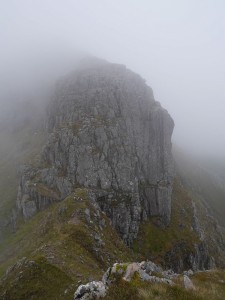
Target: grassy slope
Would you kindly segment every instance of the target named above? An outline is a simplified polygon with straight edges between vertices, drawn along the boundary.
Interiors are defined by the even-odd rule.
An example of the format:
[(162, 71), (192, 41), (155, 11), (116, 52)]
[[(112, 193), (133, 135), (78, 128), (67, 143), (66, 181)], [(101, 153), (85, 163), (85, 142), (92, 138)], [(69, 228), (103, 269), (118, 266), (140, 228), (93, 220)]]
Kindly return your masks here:
[(36, 130), (30, 126), (26, 127), (26, 126), (15, 131), (1, 130), (0, 133), (0, 139), (1, 143), (0, 152), (0, 220), (10, 215), (12, 209), (15, 205), (16, 196), (18, 184), (19, 179), (17, 174), (18, 168), (21, 164), (26, 163), (30, 163), (36, 155), (40, 153), (40, 150), (45, 140), (45, 136), (41, 130)]
[(174, 188), (172, 198), (172, 208), (170, 225), (167, 227), (160, 226), (160, 222), (157, 218), (153, 218), (146, 222), (141, 227), (139, 237), (134, 243), (133, 247), (136, 253), (140, 253), (145, 257), (152, 259), (157, 262), (162, 264), (164, 263), (165, 255), (176, 247), (176, 245), (178, 246), (174, 253), (174, 257), (171, 257), (174, 263), (179, 259), (184, 260), (185, 256), (194, 251), (193, 247), (194, 243), (199, 242), (198, 236), (193, 232), (192, 227), (193, 215), (192, 200), (187, 192), (183, 189), (177, 179), (174, 184)]
[(196, 289), (194, 290), (185, 290), (183, 283), (183, 276), (179, 276), (176, 280), (176, 285), (171, 286), (164, 284), (149, 283), (140, 281), (136, 276), (131, 282), (127, 282), (120, 278), (118, 278), (115, 282), (110, 288), (106, 297), (105, 300), (148, 300), (152, 299), (157, 300), (223, 300), (225, 296), (225, 287), (224, 283), (225, 279), (225, 271), (214, 271), (197, 273), (191, 277), (191, 279)]
[[(106, 268), (117, 260), (126, 261), (138, 260), (124, 245), (112, 228), (104, 214), (99, 218), (97, 212), (86, 199), (86, 191), (78, 189), (74, 195), (38, 214), (31, 220), (22, 226), (16, 234), (9, 236), (5, 243), (0, 245), (0, 276), (3, 275), (8, 266), (14, 263), (20, 258), (27, 256), (27, 261), (14, 269), (2, 283), (0, 287), (0, 299), (72, 299), (72, 295), (79, 281), (84, 282), (95, 279), (100, 279)], [(141, 226), (139, 238), (134, 242), (134, 251), (141, 254), (140, 258), (150, 258), (163, 264), (165, 254), (178, 245), (172, 260), (180, 259), (193, 250), (193, 243), (199, 240), (191, 229), (193, 213), (190, 196), (177, 181), (174, 187), (171, 222), (169, 227), (163, 228), (155, 217)], [(1, 130), (0, 135), (1, 144), (0, 153), (0, 219), (4, 216), (9, 215), (15, 202), (17, 183), (17, 176), (16, 172), (18, 165), (24, 162), (28, 162), (39, 153), (45, 138), (41, 131), (34, 131), (33, 127), (26, 126), (9, 134)], [(172, 288), (161, 285), (143, 285), (139, 283), (135, 286), (122, 282), (118, 282), (118, 287), (113, 286), (108, 299), (224, 299), (224, 288), (220, 280), (225, 280), (224, 272), (210, 274), (212, 280), (202, 273), (193, 278), (202, 295), (198, 296), (179, 287)], [(195, 193), (202, 196), (195, 197), (200, 204), (203, 199), (213, 207), (214, 214), (222, 223), (225, 210), (223, 194), (214, 186), (201, 176), (195, 176), (189, 178), (195, 181)], [(84, 210), (90, 208), (92, 222), (86, 222)], [(95, 238), (97, 233), (105, 244), (99, 247)], [(106, 226), (101, 230), (99, 224), (100, 219), (105, 219)], [(206, 225), (209, 220), (205, 213), (202, 217)], [(207, 289), (209, 289), (210, 298), (207, 298)], [(214, 233), (209, 230), (209, 235)], [(196, 188), (200, 186), (200, 190)]]
[[(63, 201), (52, 206), (40, 213), (23, 225), (17, 233), (10, 237), (4, 245), (0, 246), (0, 275), (4, 273), (7, 267), (26, 255), (27, 259), (25, 264), (15, 268), (2, 283), (0, 294), (5, 299), (42, 299), (46, 294), (49, 299), (72, 299), (72, 295), (80, 282), (84, 283), (88, 281), (100, 279), (104, 271), (116, 261), (135, 261), (143, 259), (151, 259), (163, 265), (165, 255), (173, 249), (177, 249), (172, 257), (173, 262), (180, 259), (185, 260), (185, 256), (190, 254), (193, 250), (193, 244), (200, 241), (192, 229), (193, 214), (192, 199), (189, 194), (182, 186), (179, 181), (175, 181), (173, 194), (171, 222), (169, 227), (164, 228), (156, 217), (141, 226), (139, 237), (134, 244), (135, 255), (128, 250), (112, 228), (108, 219), (103, 213), (99, 213), (88, 199), (87, 189), (76, 189), (75, 193), (68, 197)], [(224, 289), (220, 281), (224, 277), (224, 273), (218, 271), (217, 281), (212, 281), (205, 275), (196, 275), (193, 279), (198, 287), (200, 295), (183, 289), (182, 283), (175, 287), (169, 287), (162, 285), (147, 285), (139, 282), (137, 286), (121, 281), (111, 288), (107, 299), (223, 299)], [(206, 224), (210, 224), (203, 206), (200, 210), (202, 214), (201, 218)], [(90, 210), (90, 221), (85, 213), (86, 208)], [(207, 289), (210, 285), (210, 298), (207, 298)], [(197, 204), (201, 206), (201, 199), (195, 199)], [(99, 236), (104, 244), (98, 245)], [(213, 288), (217, 288), (217, 292), (213, 294)], [(60, 281), (53, 280), (56, 275)], [(30, 260), (34, 261), (33, 265), (29, 265)], [(209, 230), (209, 235), (214, 233)], [(105, 227), (100, 224), (106, 223)]]
[[(213, 215), (220, 225), (225, 228), (225, 217), (224, 219), (225, 211), (225, 188), (223, 189), (216, 181), (213, 177), (214, 171), (212, 166), (212, 171), (210, 174), (210, 169), (206, 163), (202, 162), (199, 163), (198, 160), (196, 163), (190, 158), (179, 152), (174, 150), (174, 155), (176, 164), (176, 168), (180, 178), (182, 179), (182, 182), (186, 189), (188, 189), (192, 194), (192, 196), (201, 199), (208, 207), (211, 215)], [(214, 162), (212, 161), (207, 163), (209, 164)], [(222, 160), (220, 164), (223, 164)], [(221, 175), (221, 181), (223, 180)]]
[[(84, 189), (77, 189), (74, 194), (68, 197), (63, 201), (52, 206), (46, 210), (37, 214), (34, 218), (21, 227), (19, 231), (5, 243), (1, 250), (0, 260), (1, 266), (1, 275), (5, 269), (19, 258), (26, 256), (28, 260), (27, 265), (30, 260), (34, 261), (34, 265), (28, 268), (23, 263), (20, 267), (15, 267), (3, 281), (0, 287), (0, 299), (71, 299), (74, 292), (80, 281), (85, 282), (96, 279), (100, 279), (104, 271), (117, 260), (126, 261), (131, 261), (135, 259), (131, 252), (123, 243), (111, 226), (107, 217), (93, 206), (87, 198), (87, 191)], [(90, 220), (87, 216), (87, 209), (90, 209)], [(54, 280), (56, 273), (60, 280)]]
[(201, 174), (192, 174), (184, 183), (187, 187), (192, 188), (192, 194), (197, 197), (202, 199), (208, 206), (211, 214), (217, 219), (221, 226), (225, 227), (225, 221), (224, 217), (225, 213), (225, 192), (218, 186), (214, 183), (210, 177), (206, 173), (202, 172)]

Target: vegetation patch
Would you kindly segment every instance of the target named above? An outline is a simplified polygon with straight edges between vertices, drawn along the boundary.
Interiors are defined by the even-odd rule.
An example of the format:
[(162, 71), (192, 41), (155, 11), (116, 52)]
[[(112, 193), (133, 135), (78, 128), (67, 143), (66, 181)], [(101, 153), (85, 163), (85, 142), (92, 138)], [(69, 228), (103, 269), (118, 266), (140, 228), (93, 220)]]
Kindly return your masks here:
[(168, 227), (161, 226), (160, 218), (153, 218), (141, 225), (138, 238), (134, 241), (133, 248), (136, 253), (141, 253), (145, 259), (149, 259), (154, 260), (158, 263), (163, 263), (167, 254), (168, 253), (173, 252), (175, 261), (180, 258), (181, 259), (185, 256), (193, 252), (194, 252), (194, 244), (199, 242), (199, 238), (192, 228), (192, 222), (193, 214), (192, 201), (188, 194), (181, 186), (177, 180), (175, 180), (172, 199), (172, 206), (171, 221)]
[[(15, 263), (21, 258), (26, 257), (28, 261), (38, 260), (39, 270), (32, 279), (32, 286), (38, 286), (42, 284), (41, 273), (52, 273), (52, 282), (45, 277), (45, 281), (46, 293), (44, 297), (37, 293), (34, 297), (30, 295), (23, 298), (15, 298), (13, 285), (14, 281), (8, 278), (0, 284), (0, 295), (6, 292), (11, 297), (4, 299), (67, 299), (68, 295), (63, 293), (68, 289), (68, 285), (73, 281), (73, 294), (81, 282), (87, 282), (93, 280), (100, 280), (105, 270), (118, 260), (126, 262), (135, 260), (130, 250), (124, 244), (113, 228), (112, 228), (108, 219), (103, 213), (97, 211), (88, 198), (88, 189), (76, 189), (74, 193), (62, 201), (52, 205), (45, 210), (40, 212), (21, 226), (17, 232), (9, 237), (4, 245), (1, 246), (0, 253), (1, 275), (4, 275), (7, 268)], [(61, 285), (55, 281), (55, 285), (59, 285), (57, 292), (54, 295), (51, 291), (56, 272), (61, 272), (57, 277), (62, 278)], [(21, 295), (27, 295), (26, 281), (21, 279), (20, 282)], [(19, 276), (19, 272), (15, 270), (15, 277)], [(70, 222), (76, 218), (77, 222)], [(40, 291), (45, 291), (41, 287)], [(58, 298), (57, 293), (61, 296)]]
[(115, 275), (115, 280), (110, 286), (107, 293), (106, 300), (118, 300), (122, 299), (129, 300), (174, 300), (223, 300), (225, 293), (225, 286), (224, 281), (225, 277), (225, 272), (217, 270), (218, 271), (213, 271), (199, 272), (192, 276), (192, 280), (194, 284), (195, 288), (194, 290), (185, 289), (183, 283), (183, 276), (180, 277), (176, 284), (172, 286), (167, 284), (161, 283), (144, 282), (140, 280), (139, 276), (134, 276), (130, 282), (125, 281), (118, 273), (116, 277)]
[(73, 290), (72, 279), (64, 272), (55, 266), (51, 264), (43, 257), (38, 258), (30, 261), (26, 260), (16, 266), (15, 269), (10, 272), (5, 280), (3, 280), (4, 287), (1, 292), (0, 296), (2, 300), (15, 299), (32, 299), (36, 300), (45, 299), (47, 294), (47, 299), (64, 299), (72, 299)]

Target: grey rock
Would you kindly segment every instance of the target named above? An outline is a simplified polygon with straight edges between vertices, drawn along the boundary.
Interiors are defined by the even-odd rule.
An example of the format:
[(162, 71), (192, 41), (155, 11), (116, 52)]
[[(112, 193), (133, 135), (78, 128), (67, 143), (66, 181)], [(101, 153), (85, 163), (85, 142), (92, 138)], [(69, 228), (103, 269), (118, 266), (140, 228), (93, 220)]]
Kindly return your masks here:
[(163, 277), (167, 278), (168, 279), (172, 280), (178, 276), (179, 275), (172, 270), (170, 269), (168, 270), (162, 271), (162, 273), (161, 273)]
[(126, 269), (125, 276), (124, 274), (123, 278), (125, 281), (130, 281), (133, 277), (135, 272), (139, 272), (140, 270), (140, 264), (138, 263), (132, 263), (128, 265)]
[(139, 272), (141, 280), (146, 281), (151, 281), (151, 277), (153, 276), (151, 276), (144, 271), (145, 270), (140, 269)]
[[(175, 276), (172, 278), (167, 278), (163, 276), (165, 271), (163, 271), (161, 267), (158, 266), (152, 262), (148, 261), (149, 262), (143, 262), (139, 263), (135, 262), (128, 264), (127, 262), (126, 264), (122, 263), (115, 263), (112, 268), (109, 268), (103, 276), (102, 280), (104, 284), (109, 285), (111, 284), (116, 274), (121, 276), (123, 280), (127, 281), (131, 281), (136, 273), (137, 274), (139, 275), (141, 280), (146, 281), (158, 283), (165, 283), (170, 285), (174, 285), (173, 284), (172, 280)], [(152, 270), (158, 270), (159, 276), (150, 276), (151, 272), (154, 272), (148, 270), (148, 274), (145, 268), (144, 270), (144, 265), (152, 265)], [(178, 276), (178, 274), (175, 275)]]
[(191, 280), (188, 276), (184, 275), (183, 279), (184, 283), (184, 287), (187, 289), (195, 290), (195, 288)]
[(170, 285), (174, 285), (174, 284), (171, 279), (158, 277), (156, 276), (151, 276), (145, 272), (145, 271), (141, 269), (140, 271), (139, 269), (139, 273), (141, 280), (155, 283), (164, 283)]
[(188, 277), (193, 275), (194, 274), (193, 270), (189, 269), (191, 270), (185, 271), (183, 273), (183, 275), (189, 276)]
[(76, 291), (74, 295), (74, 299), (97, 299), (105, 296), (108, 288), (115, 280), (116, 278), (120, 277), (124, 280), (129, 282), (133, 279), (135, 275), (138, 275), (141, 280), (154, 283), (162, 283), (170, 285), (174, 285), (173, 281), (167, 278), (160, 277), (154, 276), (150, 276), (142, 267), (147, 263), (149, 266), (151, 263), (155, 270), (157, 267), (161, 272), (162, 276), (162, 269), (153, 263), (152, 262), (145, 262), (139, 263), (135, 262), (131, 263), (116, 263), (111, 267), (107, 269), (103, 276), (102, 281), (98, 282), (91, 282), (85, 285), (80, 285)]
[(87, 207), (85, 210), (85, 216), (88, 223), (90, 223), (91, 219), (90, 215), (90, 211)]
[(89, 283), (88, 283), (85, 285), (80, 285), (76, 291), (74, 295), (74, 300), (80, 299), (83, 300), (88, 300), (97, 299), (105, 297), (106, 293), (106, 286), (100, 281), (93, 281)]
[(170, 285), (174, 285), (174, 282), (173, 284), (172, 280), (165, 278), (160, 278), (156, 276), (149, 276), (147, 279), (147, 281), (155, 283), (162, 283)]
[(142, 269), (147, 273), (150, 274), (153, 272), (161, 273), (162, 272), (162, 268), (159, 266), (158, 266), (154, 263), (150, 261), (146, 261), (148, 262), (141, 262), (141, 264), (140, 264)]
[[(188, 268), (190, 268), (195, 272), (199, 270), (204, 270), (211, 269), (215, 268), (215, 263), (214, 259), (210, 254), (207, 244), (203, 242), (197, 243), (193, 245), (193, 251), (186, 251), (186, 244), (181, 241), (177, 243), (176, 243), (170, 251), (168, 251), (164, 257), (166, 264), (165, 262), (166, 267), (173, 269), (176, 273), (180, 273), (184, 270)], [(183, 255), (178, 256), (182, 251)]]
[(174, 167), (171, 152), (171, 137), (174, 125), (173, 121), (166, 110), (161, 107), (155, 100), (151, 89), (140, 76), (128, 70), (125, 66), (105, 62), (88, 65), (58, 81), (53, 98), (48, 109), (47, 127), (49, 132), (48, 141), (43, 150), (41, 157), (42, 165), (38, 168), (23, 168), (16, 204), (26, 220), (31, 217), (37, 212), (54, 202), (63, 199), (74, 191), (75, 187), (84, 187), (88, 189), (93, 198), (112, 221), (113, 226), (129, 246), (138, 234), (140, 222), (144, 221), (151, 216), (159, 216), (166, 225), (169, 223), (171, 211), (171, 197), (174, 172)]
[(195, 244), (195, 251), (191, 256), (190, 254), (190, 259), (189, 257), (192, 267), (193, 271), (203, 270), (214, 269), (215, 267), (215, 261), (213, 257), (209, 254), (209, 251), (206, 243)]
[(108, 285), (109, 285), (111, 281), (110, 278), (111, 273), (112, 269), (111, 267), (107, 269), (107, 270), (103, 275), (102, 280), (103, 284)]

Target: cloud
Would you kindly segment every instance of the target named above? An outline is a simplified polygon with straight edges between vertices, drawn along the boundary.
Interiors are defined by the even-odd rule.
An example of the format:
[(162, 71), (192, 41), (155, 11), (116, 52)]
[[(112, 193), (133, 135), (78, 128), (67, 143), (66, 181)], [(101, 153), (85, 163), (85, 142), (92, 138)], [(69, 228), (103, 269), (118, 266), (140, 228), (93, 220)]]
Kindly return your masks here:
[(224, 116), (225, 108), (225, 38), (224, 34), (225, 22), (225, 3), (221, 0), (181, 0), (130, 1), (90, 0), (31, 0), (13, 0), (1, 2), (0, 17), (1, 22), (0, 31), (1, 42), (0, 69), (0, 78), (1, 82), (9, 80), (15, 82), (22, 72), (38, 57), (63, 57), (71, 56), (80, 51), (85, 51), (113, 62), (123, 63), (144, 77), (149, 85), (153, 88), (155, 96), (170, 113), (175, 121), (174, 142), (195, 153), (219, 155), (225, 154), (225, 141), (224, 137), (225, 120)]

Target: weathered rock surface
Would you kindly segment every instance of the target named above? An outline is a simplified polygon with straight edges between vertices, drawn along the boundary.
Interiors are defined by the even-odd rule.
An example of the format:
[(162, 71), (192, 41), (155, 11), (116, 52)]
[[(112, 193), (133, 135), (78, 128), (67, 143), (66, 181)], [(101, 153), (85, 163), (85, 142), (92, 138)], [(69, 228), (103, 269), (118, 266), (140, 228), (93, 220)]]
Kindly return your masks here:
[(18, 207), (25, 218), (29, 218), (42, 209), (54, 202), (63, 199), (77, 187), (84, 187), (88, 188), (93, 198), (112, 220), (112, 224), (128, 245), (137, 235), (140, 222), (145, 220), (150, 216), (160, 216), (165, 224), (169, 224), (171, 207), (171, 196), (173, 177), (173, 162), (171, 154), (171, 137), (174, 125), (173, 121), (167, 112), (154, 99), (152, 91), (140, 76), (128, 70), (125, 66), (96, 61), (93, 65), (89, 64), (66, 77), (58, 83), (54, 96), (49, 106), (47, 125), (49, 133), (48, 141), (42, 152), (41, 165), (37, 168), (27, 168), (23, 171), (19, 188), (17, 201)]
[(194, 290), (195, 288), (190, 278), (186, 275), (185, 274), (183, 279), (184, 283), (184, 286), (185, 288), (190, 290)]
[[(174, 245), (172, 249), (166, 253), (165, 257), (166, 265), (170, 268), (171, 268), (176, 272), (180, 272), (184, 270), (187, 266), (195, 271), (202, 270), (206, 270), (213, 269), (216, 267), (215, 260), (211, 251), (209, 251), (207, 243), (200, 242), (199, 244), (195, 244), (193, 241), (193, 249), (190, 251), (186, 249), (186, 245), (181, 242), (175, 245)], [(177, 257), (177, 253), (179, 253), (179, 251), (183, 251), (183, 255), (179, 257)]]
[[(131, 281), (135, 278), (146, 282), (153, 283), (166, 284), (172, 286), (175, 284), (172, 280), (181, 275), (175, 273), (170, 270), (164, 270), (159, 266), (150, 261), (144, 262), (139, 263), (136, 262), (132, 263), (116, 263), (111, 267), (107, 270), (103, 276), (102, 281), (98, 282), (93, 281), (84, 285), (80, 285), (76, 291), (74, 295), (74, 300), (79, 299), (85, 300), (86, 299), (98, 299), (105, 296), (107, 292), (108, 287), (115, 282), (116, 279), (120, 278), (126, 281)], [(183, 275), (184, 285), (186, 289), (195, 289), (194, 285), (188, 275)], [(193, 275), (194, 273), (190, 270), (185, 273), (188, 274)]]
[(89, 283), (88, 283), (85, 285), (81, 285), (77, 290), (74, 295), (74, 300), (80, 299), (83, 300), (87, 300), (103, 298), (106, 294), (106, 286), (101, 282), (94, 281)]
[[(110, 285), (115, 278), (115, 275), (121, 275), (123, 280), (127, 281), (131, 281), (134, 277), (137, 273), (140, 279), (140, 280), (145, 281), (157, 283), (165, 283), (170, 285), (174, 285), (170, 278), (166, 277), (162, 277), (163, 273), (163, 272), (162, 268), (156, 265), (152, 262), (150, 261), (146, 261), (148, 262), (144, 262), (138, 263), (137, 262), (131, 263), (116, 263), (110, 268), (107, 271), (103, 276), (102, 282), (106, 285)], [(149, 268), (150, 264), (153, 268)], [(153, 274), (158, 274), (158, 276), (157, 276)]]
[(184, 257), (183, 260), (177, 263), (178, 269), (180, 264), (182, 270), (182, 262), (187, 260), (193, 270), (207, 270), (211, 269), (225, 267), (225, 251), (224, 228), (224, 217), (222, 214), (223, 209), (222, 206), (224, 202), (224, 195), (219, 186), (215, 185), (214, 179), (211, 174), (207, 172), (207, 168), (199, 162), (194, 161), (187, 155), (175, 148), (174, 151), (174, 156), (177, 174), (178, 174), (182, 185), (189, 193), (192, 200), (192, 208), (193, 212), (192, 216), (191, 229), (198, 237), (199, 241), (194, 243), (194, 250), (188, 257)]

